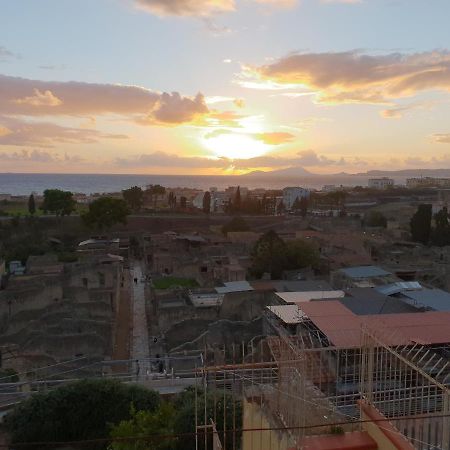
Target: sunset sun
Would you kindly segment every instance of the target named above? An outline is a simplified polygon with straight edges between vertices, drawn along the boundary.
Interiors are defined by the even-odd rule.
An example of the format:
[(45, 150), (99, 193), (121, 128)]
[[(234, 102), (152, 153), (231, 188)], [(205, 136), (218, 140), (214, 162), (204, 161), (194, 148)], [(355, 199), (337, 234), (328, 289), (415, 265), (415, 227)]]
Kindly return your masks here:
[(202, 139), (206, 148), (213, 152), (214, 155), (218, 157), (223, 157), (231, 159), (248, 159), (263, 155), (267, 152), (269, 146), (260, 140), (258, 140), (246, 134), (232, 132)]

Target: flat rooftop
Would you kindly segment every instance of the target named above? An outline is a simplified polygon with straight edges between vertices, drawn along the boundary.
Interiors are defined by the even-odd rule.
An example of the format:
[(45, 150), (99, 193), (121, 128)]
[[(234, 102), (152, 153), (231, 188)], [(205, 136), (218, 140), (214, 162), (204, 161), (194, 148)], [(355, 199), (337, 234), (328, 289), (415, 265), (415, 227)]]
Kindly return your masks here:
[(345, 292), (341, 290), (330, 291), (324, 290), (326, 291), (313, 291), (291, 292), (279, 292), (275, 293), (283, 302), (288, 303), (297, 303), (308, 302), (315, 299), (336, 299), (341, 298), (345, 296)]
[(274, 306), (268, 306), (267, 309), (272, 313), (280, 320), (284, 323), (288, 325), (293, 325), (301, 323), (304, 319), (305, 315), (299, 307), (298, 305), (276, 305)]
[(255, 289), (246, 281), (238, 281), (234, 282), (225, 282), (223, 286), (216, 287), (215, 289), (218, 294), (223, 294), (235, 292), (239, 292), (252, 291)]

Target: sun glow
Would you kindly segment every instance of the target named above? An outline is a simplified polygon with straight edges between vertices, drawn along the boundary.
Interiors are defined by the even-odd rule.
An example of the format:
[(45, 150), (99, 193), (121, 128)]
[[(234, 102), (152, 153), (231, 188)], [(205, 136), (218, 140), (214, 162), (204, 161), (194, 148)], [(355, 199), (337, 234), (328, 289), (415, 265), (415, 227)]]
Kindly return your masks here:
[(212, 151), (215, 156), (233, 159), (247, 159), (263, 155), (268, 151), (269, 146), (260, 140), (258, 140), (249, 135), (242, 133), (231, 132), (203, 138), (205, 147)]

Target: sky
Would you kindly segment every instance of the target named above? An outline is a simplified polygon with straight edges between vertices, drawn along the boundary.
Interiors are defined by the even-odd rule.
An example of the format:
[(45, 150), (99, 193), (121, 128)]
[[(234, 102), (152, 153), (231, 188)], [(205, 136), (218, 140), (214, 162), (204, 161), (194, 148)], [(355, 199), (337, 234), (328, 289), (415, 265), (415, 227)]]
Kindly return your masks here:
[(450, 168), (450, 2), (446, 0), (16, 0), (0, 0), (0, 172), (186, 174), (241, 174), (256, 170), (269, 171), (299, 166), (316, 173), (363, 172), (371, 169)]

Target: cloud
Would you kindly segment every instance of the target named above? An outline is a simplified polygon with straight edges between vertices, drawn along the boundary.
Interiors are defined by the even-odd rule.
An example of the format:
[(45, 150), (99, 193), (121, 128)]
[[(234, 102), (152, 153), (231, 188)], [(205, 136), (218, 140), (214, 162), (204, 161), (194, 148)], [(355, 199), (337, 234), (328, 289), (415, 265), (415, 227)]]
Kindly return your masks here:
[(75, 163), (79, 163), (84, 161), (82, 157), (76, 156), (70, 156), (66, 154), (62, 156), (58, 154), (40, 150), (21, 150), (23, 151), (8, 153), (4, 152), (0, 152), (0, 161), (5, 162), (21, 162), (44, 163), (66, 163), (70, 164)]
[(382, 117), (390, 119), (397, 119), (401, 118), (406, 114), (412, 111), (424, 109), (429, 110), (433, 108), (438, 102), (434, 101), (427, 101), (425, 102), (418, 102), (402, 105), (400, 105), (381, 111), (380, 114)]
[(204, 116), (201, 121), (198, 121), (197, 125), (202, 125), (210, 127), (218, 127), (241, 128), (243, 125), (239, 122), (246, 117), (233, 111), (220, 111), (212, 110), (209, 114)]
[(102, 84), (95, 83), (40, 81), (8, 76), (0, 75), (0, 115), (47, 116), (91, 116), (112, 114), (124, 116), (128, 119), (135, 121), (138, 117), (141, 123), (150, 124), (169, 125), (185, 123), (198, 118), (199, 115), (209, 113), (201, 93), (194, 98), (183, 96), (177, 92), (169, 93), (158, 93), (142, 87), (128, 85)]
[(16, 55), (3, 46), (0, 45), (0, 62), (3, 62), (16, 57), (18, 55)]
[(220, 13), (231, 12), (235, 10), (235, 0), (134, 0), (138, 8), (159, 16), (184, 16), (207, 17)]
[(282, 8), (289, 8), (293, 7), (298, 4), (298, 0), (253, 0), (257, 3), (264, 4), (266, 4)]
[(249, 87), (296, 88), (308, 89), (316, 92), (316, 101), (324, 103), (355, 103), (390, 104), (395, 99), (412, 96), (421, 91), (437, 90), (450, 91), (450, 52), (446, 50), (410, 54), (393, 53), (382, 55), (372, 55), (354, 51), (334, 53), (298, 53), (287, 56), (267, 65), (256, 67), (245, 67), (237, 80), (239, 84)]
[(335, 160), (322, 155), (318, 155), (314, 152), (310, 150), (305, 152), (300, 152), (296, 155), (288, 157), (266, 155), (245, 159), (233, 159), (222, 157), (217, 158), (197, 157), (187, 157), (161, 152), (137, 155), (127, 158), (116, 158), (113, 165), (125, 168), (141, 167), (150, 168), (165, 167), (188, 168), (205, 168), (226, 170), (231, 167), (238, 170), (246, 170), (264, 167), (271, 168), (281, 168), (299, 166), (339, 166), (345, 164), (346, 160), (342, 158)]
[(319, 0), (322, 2), (320, 3), (330, 4), (334, 3), (349, 4), (356, 4), (363, 3), (363, 0)]
[(269, 132), (267, 133), (262, 133), (254, 135), (255, 138), (262, 141), (266, 144), (271, 145), (279, 145), (285, 143), (291, 142), (295, 137), (293, 134), (285, 132)]
[(66, 65), (65, 64), (61, 64), (59, 65), (42, 65), (38, 66), (39, 69), (46, 70), (62, 70), (66, 69)]
[(4, 126), (0, 125), (0, 138), (8, 135), (12, 133), (12, 131), (8, 128)]
[(404, 164), (408, 166), (423, 168), (444, 168), (450, 166), (450, 154), (446, 154), (438, 156), (434, 156), (430, 158), (414, 157), (409, 157), (404, 160)]
[[(237, 0), (134, 0), (136, 6), (140, 9), (160, 17), (172, 16), (187, 17), (195, 17), (207, 19), (218, 14), (234, 12), (237, 8)], [(295, 6), (299, 0), (251, 0), (255, 3), (268, 5), (280, 8), (287, 8)], [(216, 28), (215, 22), (207, 22), (211, 24)]]
[[(91, 144), (96, 143), (101, 139), (127, 139), (127, 136), (118, 134), (105, 134), (93, 129), (65, 127), (51, 123), (43, 122), (31, 122), (8, 118), (0, 118), (5, 125), (0, 125), (0, 145), (23, 146), (32, 146), (48, 148), (53, 147), (56, 143), (69, 144)], [(2, 130), (7, 130), (3, 134)]]
[(137, 155), (129, 158), (115, 158), (114, 165), (122, 167), (171, 167), (194, 168), (224, 168), (227, 164), (226, 160), (220, 158), (216, 159), (203, 157), (187, 157), (161, 152), (155, 152), (153, 153)]
[(450, 133), (442, 133), (438, 134), (435, 134), (432, 136), (433, 140), (433, 142), (438, 143), (450, 144)]
[(178, 92), (174, 92), (170, 94), (166, 93), (161, 94), (160, 98), (155, 104), (151, 112), (143, 119), (141, 119), (142, 123), (170, 124), (175, 125), (191, 122), (197, 118), (205, 115), (209, 113), (209, 110), (205, 102), (204, 96), (200, 94), (193, 98), (183, 97)]
[(34, 95), (20, 99), (17, 99), (14, 101), (18, 104), (24, 104), (32, 106), (58, 106), (62, 104), (61, 100), (55, 96), (53, 94), (49, 89), (44, 92), (42, 92), (37, 89), (34, 89)]

